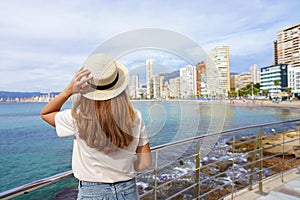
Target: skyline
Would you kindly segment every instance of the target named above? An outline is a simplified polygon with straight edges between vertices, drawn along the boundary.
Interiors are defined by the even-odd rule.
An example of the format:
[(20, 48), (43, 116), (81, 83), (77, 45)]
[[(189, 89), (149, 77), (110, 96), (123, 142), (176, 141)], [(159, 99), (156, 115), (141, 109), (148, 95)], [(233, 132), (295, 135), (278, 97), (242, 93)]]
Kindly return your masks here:
[[(230, 71), (239, 73), (249, 71), (250, 65), (257, 64), (260, 68), (273, 64), (273, 43), (276, 39), (276, 32), (285, 28), (300, 23), (300, 2), (296, 0), (284, 1), (261, 1), (257, 0), (249, 2), (234, 0), (221, 5), (222, 1), (191, 1), (187, 2), (181, 1), (120, 1), (114, 2), (93, 0), (89, 1), (47, 1), (47, 3), (33, 0), (25, 1), (0, 1), (0, 23), (2, 31), (0, 33), (0, 68), (1, 72), (0, 91), (60, 91), (66, 86), (73, 76), (74, 72), (78, 69), (91, 52), (101, 43), (121, 33), (142, 28), (152, 28), (167, 29), (184, 35), (193, 40), (207, 52), (217, 46), (229, 45), (230, 49)], [(136, 52), (121, 59), (130, 71), (145, 66), (145, 62), (149, 57), (153, 58), (155, 63), (164, 71), (168, 66), (172, 70), (177, 70), (184, 65), (184, 62), (173, 55), (156, 51), (144, 53)]]

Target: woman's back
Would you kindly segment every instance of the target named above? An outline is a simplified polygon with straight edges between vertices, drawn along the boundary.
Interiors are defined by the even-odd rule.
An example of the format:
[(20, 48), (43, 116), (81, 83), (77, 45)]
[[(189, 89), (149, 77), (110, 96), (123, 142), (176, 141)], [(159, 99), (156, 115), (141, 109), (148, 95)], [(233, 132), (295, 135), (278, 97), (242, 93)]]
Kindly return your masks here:
[[(41, 113), (41, 118), (56, 128), (58, 136), (62, 137), (69, 136), (73, 136), (74, 140), (72, 160), (72, 168), (75, 177), (79, 179), (79, 188), (78, 199), (95, 198), (108, 198), (117, 199), (121, 196), (127, 195), (126, 199), (138, 199), (135, 178), (136, 172), (151, 166), (152, 160), (149, 144), (145, 128), (140, 112), (133, 109), (125, 90), (127, 86), (129, 78), (129, 74), (127, 68), (121, 63), (112, 59), (105, 55), (101, 54), (96, 54), (90, 56), (83, 65), (87, 68), (80, 68), (75, 74), (72, 80), (66, 88), (56, 97), (49, 102), (43, 109)], [(75, 104), (72, 110), (61, 111), (62, 106), (72, 94), (81, 93), (81, 97)]]

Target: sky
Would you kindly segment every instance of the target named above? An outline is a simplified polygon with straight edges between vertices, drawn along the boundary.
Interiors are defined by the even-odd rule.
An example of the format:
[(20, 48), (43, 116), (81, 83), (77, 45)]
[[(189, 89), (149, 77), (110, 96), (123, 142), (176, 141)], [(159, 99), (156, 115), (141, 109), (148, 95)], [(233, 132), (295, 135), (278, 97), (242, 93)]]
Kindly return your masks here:
[[(293, 25), (300, 23), (300, 0), (253, 0), (249, 1), (237, 0), (192, 0), (188, 1), (182, 0), (123, 0), (110, 1), (92, 0), (53, 0), (49, 1), (25, 0), (0, 1), (0, 91), (61, 91), (68, 84), (76, 70), (80, 67), (93, 50), (110, 39), (128, 32), (145, 28), (158, 29), (165, 29), (182, 35), (197, 43), (206, 53), (217, 46), (229, 45), (230, 49), (230, 72), (248, 72), (251, 65), (256, 64), (260, 67), (271, 65), (273, 61), (273, 43), (276, 39), (276, 35), (278, 31)], [(144, 69), (145, 60), (151, 57), (154, 61), (154, 68), (156, 73), (175, 70), (188, 64), (176, 55), (158, 50), (149, 50), (141, 49), (140, 51), (128, 52), (121, 59), (131, 72), (137, 69)]]

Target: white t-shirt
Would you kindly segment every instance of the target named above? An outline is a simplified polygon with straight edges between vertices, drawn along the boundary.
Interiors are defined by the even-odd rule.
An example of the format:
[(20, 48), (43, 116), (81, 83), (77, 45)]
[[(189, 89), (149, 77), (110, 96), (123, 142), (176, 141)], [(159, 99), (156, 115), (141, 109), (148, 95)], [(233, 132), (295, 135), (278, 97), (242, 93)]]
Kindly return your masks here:
[(143, 146), (149, 142), (147, 136), (144, 123), (140, 112), (136, 110), (135, 111), (136, 118), (133, 124), (132, 131), (134, 138), (130, 145), (123, 149), (109, 154), (105, 154), (93, 148), (88, 147), (85, 141), (79, 138), (76, 123), (71, 114), (71, 109), (58, 112), (55, 116), (56, 131), (59, 137), (73, 136), (76, 135), (76, 139), (74, 139), (72, 162), (72, 169), (75, 177), (83, 181), (95, 182), (110, 183), (128, 180), (133, 178), (136, 174), (134, 167), (135, 154), (137, 146)]

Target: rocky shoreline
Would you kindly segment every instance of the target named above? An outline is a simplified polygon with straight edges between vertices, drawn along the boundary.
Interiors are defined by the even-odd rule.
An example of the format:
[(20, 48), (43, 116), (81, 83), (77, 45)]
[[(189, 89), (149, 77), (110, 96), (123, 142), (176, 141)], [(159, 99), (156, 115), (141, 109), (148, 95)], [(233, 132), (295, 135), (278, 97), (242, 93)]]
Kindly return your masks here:
[[(234, 142), (231, 140), (224, 140), (218, 143), (213, 151), (208, 155), (201, 159), (200, 179), (201, 185), (199, 191), (197, 185), (189, 189), (173, 199), (192, 199), (196, 197), (198, 193), (203, 195), (202, 199), (218, 199), (231, 193), (233, 183), (236, 191), (250, 186), (250, 178), (253, 185), (259, 181), (259, 151), (253, 154), (255, 147), (255, 143), (256, 137), (240, 137)], [(263, 148), (262, 179), (300, 165), (300, 161), (299, 132), (293, 131), (285, 131), (264, 135), (261, 141)], [(159, 199), (172, 196), (177, 192), (191, 186), (197, 179), (196, 177), (195, 162), (191, 160), (180, 160), (172, 165), (173, 169), (169, 170), (163, 169), (158, 178), (158, 185), (164, 185), (157, 193)], [(140, 181), (144, 183), (139, 185), (140, 194), (153, 189), (153, 183), (145, 184), (152, 178), (148, 177)], [(174, 173), (181, 173), (178, 168), (186, 170), (184, 174), (180, 174), (174, 177)], [(153, 199), (153, 193), (142, 198), (147, 200)], [(284, 141), (286, 142), (284, 146), (279, 144)], [(287, 142), (296, 138), (299, 138), (295, 141)], [(252, 161), (257, 161), (253, 164), (251, 164)], [(275, 144), (275, 147), (270, 146)], [(235, 156), (233, 160), (233, 153)], [(204, 194), (210, 192), (208, 195)], [(148, 186), (143, 188), (144, 185)], [(250, 174), (253, 174), (252, 178)]]

